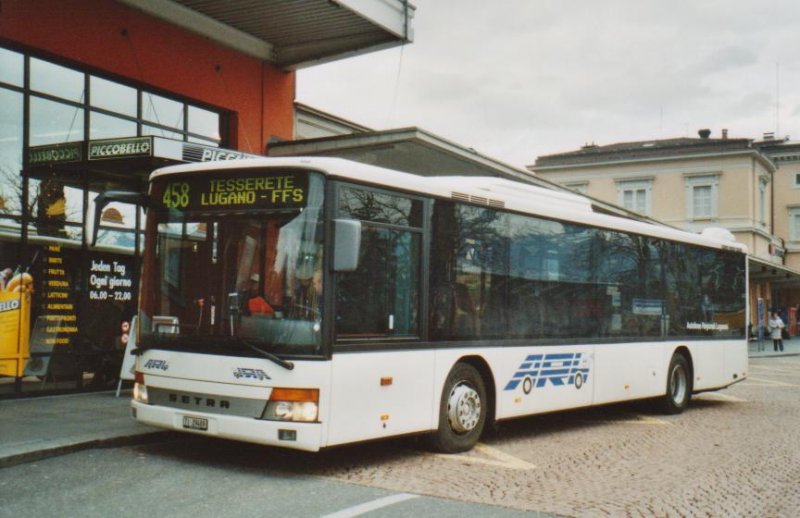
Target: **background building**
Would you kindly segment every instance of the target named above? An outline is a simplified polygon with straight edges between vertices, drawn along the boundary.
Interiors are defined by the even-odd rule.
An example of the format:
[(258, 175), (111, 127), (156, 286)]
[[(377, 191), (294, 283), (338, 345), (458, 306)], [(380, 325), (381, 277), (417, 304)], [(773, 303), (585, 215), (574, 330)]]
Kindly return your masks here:
[[(30, 274), (33, 280), (26, 288), (25, 312), (18, 308), (0, 315), (15, 330), (0, 337), (0, 393), (78, 389), (88, 382), (100, 386), (115, 373), (127, 323), (134, 312), (138, 290), (139, 231), (145, 217), (139, 207), (116, 203), (103, 212), (98, 246), (90, 244), (94, 214), (91, 202), (96, 193), (111, 189), (144, 190), (147, 176), (156, 166), (179, 162), (236, 158), (245, 154), (264, 154), (268, 142), (294, 138), (295, 69), (410, 42), (414, 7), (402, 0), (366, 3), (355, 0), (324, 0), (217, 2), (193, 0), (3, 0), (0, 16), (0, 267)], [(29, 336), (32, 358), (20, 354), (22, 335)], [(8, 304), (19, 306), (22, 295)]]
[(771, 137), (753, 144), (774, 163), (776, 170), (773, 176), (773, 204), (774, 232), (783, 239), (783, 257), (785, 265), (796, 270), (800, 269), (800, 143), (791, 141), (787, 139), (776, 140)]

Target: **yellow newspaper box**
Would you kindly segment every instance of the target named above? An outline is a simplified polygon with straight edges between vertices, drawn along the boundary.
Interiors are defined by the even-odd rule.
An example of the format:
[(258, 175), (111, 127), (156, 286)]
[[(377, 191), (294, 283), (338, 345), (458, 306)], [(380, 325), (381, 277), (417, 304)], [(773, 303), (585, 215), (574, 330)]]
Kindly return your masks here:
[(30, 319), (31, 293), (26, 290), (12, 292), (0, 291), (0, 376), (22, 377), (25, 365), (30, 356), (29, 351)]

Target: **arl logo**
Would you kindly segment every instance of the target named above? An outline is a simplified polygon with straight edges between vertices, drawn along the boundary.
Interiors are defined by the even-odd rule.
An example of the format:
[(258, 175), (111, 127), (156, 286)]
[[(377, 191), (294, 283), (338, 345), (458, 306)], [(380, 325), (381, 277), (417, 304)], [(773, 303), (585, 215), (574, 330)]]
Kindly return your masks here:
[(260, 381), (269, 380), (271, 379), (264, 371), (260, 369), (240, 368), (236, 368), (233, 375), (237, 379), (255, 379)]
[(151, 359), (146, 362), (144, 366), (145, 369), (157, 369), (165, 371), (169, 368), (167, 361), (161, 360)]
[(588, 379), (590, 369), (580, 365), (586, 365), (587, 361), (581, 357), (583, 353), (559, 353), (544, 355), (540, 354), (528, 355), (506, 386), (503, 391), (510, 391), (516, 389), (521, 383), (524, 394), (529, 394), (534, 386), (538, 388), (545, 387), (548, 381), (555, 386), (573, 385), (579, 390)]

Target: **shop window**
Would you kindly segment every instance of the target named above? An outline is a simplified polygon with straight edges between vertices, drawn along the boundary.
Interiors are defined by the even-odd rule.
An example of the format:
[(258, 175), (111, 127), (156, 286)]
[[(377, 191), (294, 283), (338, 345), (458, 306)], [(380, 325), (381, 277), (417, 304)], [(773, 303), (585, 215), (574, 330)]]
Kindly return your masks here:
[(90, 139), (97, 139), (114, 138), (136, 136), (137, 130), (137, 124), (132, 121), (95, 112), (90, 113)]
[(167, 138), (172, 139), (180, 140), (184, 140), (183, 134), (178, 132), (172, 131), (157, 127), (146, 125), (142, 125), (142, 136), (154, 136)]
[(30, 85), (32, 90), (64, 99), (75, 102), (84, 102), (84, 74), (74, 70), (58, 65), (34, 58), (31, 58), (30, 63), (31, 70), (30, 75)]
[(206, 110), (192, 106), (188, 106), (188, 129), (190, 133), (206, 137), (218, 142), (220, 139), (220, 119), (219, 114)]
[(143, 92), (142, 97), (142, 111), (144, 120), (155, 124), (180, 130), (184, 129), (184, 105), (179, 102), (156, 95), (151, 93)]
[[(181, 100), (149, 93), (136, 85), (94, 76), (69, 64), (65, 66), (9, 49), (0, 48), (0, 233), (8, 239), (0, 249), (0, 267), (29, 268), (36, 282), (30, 322), (20, 322), (31, 330), (31, 347), (38, 356), (29, 362), (21, 391), (77, 389), (89, 380), (99, 388), (117, 373), (102, 367), (115, 364), (114, 355), (121, 354), (121, 324), (129, 322), (136, 302), (135, 247), (137, 212), (144, 225), (144, 212), (131, 205), (112, 203), (105, 208), (100, 225), (99, 250), (83, 250), (82, 244), (90, 235), (94, 193), (84, 190), (90, 186), (100, 188), (90, 174), (59, 167), (31, 169), (32, 176), (23, 182), (23, 141), (30, 146), (46, 146), (96, 139), (154, 135), (212, 145), (225, 144), (219, 130), (226, 127), (223, 114), (190, 105)], [(22, 224), (27, 230), (26, 264), (18, 264)], [(108, 291), (105, 287), (110, 279), (123, 280), (123, 290)], [(47, 329), (61, 328), (66, 329), (56, 335)], [(26, 205), (28, 217), (24, 222), (21, 216)], [(87, 201), (89, 209), (85, 215), (83, 209)], [(50, 301), (54, 306), (43, 310)], [(43, 381), (32, 381), (36, 375)]]
[(64, 181), (56, 177), (48, 177), (39, 181), (31, 180), (29, 191), (31, 198), (32, 219), (30, 223), (30, 229), (38, 235), (56, 237), (80, 241), (83, 235), (83, 190), (66, 185)]
[(92, 76), (90, 80), (90, 97), (92, 106), (131, 117), (137, 117), (137, 93), (136, 89), (114, 82)]
[(66, 186), (64, 190), (65, 207), (64, 211), (66, 223), (66, 234), (69, 239), (77, 240), (81, 240), (83, 235), (83, 197), (84, 193), (83, 189)]
[(21, 211), (20, 197), (22, 192), (20, 172), (22, 165), (23, 107), (23, 95), (13, 91), (0, 88), (0, 141), (0, 215), (19, 215)]
[(83, 140), (83, 123), (84, 109), (32, 96), (30, 107), (31, 112), (30, 121), (30, 146), (56, 144)]
[(16, 86), (22, 87), (24, 83), (24, 60), (21, 54), (6, 49), (0, 48), (0, 82), (7, 83)]
[[(118, 82), (96, 76), (34, 57), (30, 57), (29, 76), (30, 94), (30, 146), (50, 145), (89, 139), (120, 138), (138, 136), (155, 136), (216, 146), (225, 144), (221, 131), (225, 125), (221, 114)], [(0, 85), (10, 85), (15, 89), (25, 87), (25, 56), (21, 53), (0, 47)], [(3, 124), (17, 119), (5, 112), (22, 108), (23, 100), (8, 101), (0, 96)], [(84, 136), (88, 116), (89, 134)], [(88, 76), (89, 92), (85, 87)]]
[[(100, 220), (100, 227), (97, 234), (97, 244), (117, 247), (133, 251), (135, 244), (136, 206), (131, 204), (111, 202), (103, 210)], [(94, 225), (94, 207), (91, 203), (87, 217), (87, 232), (92, 236)], [(93, 200), (97, 192), (90, 192), (89, 198)], [(141, 225), (143, 226), (144, 219), (140, 208)]]

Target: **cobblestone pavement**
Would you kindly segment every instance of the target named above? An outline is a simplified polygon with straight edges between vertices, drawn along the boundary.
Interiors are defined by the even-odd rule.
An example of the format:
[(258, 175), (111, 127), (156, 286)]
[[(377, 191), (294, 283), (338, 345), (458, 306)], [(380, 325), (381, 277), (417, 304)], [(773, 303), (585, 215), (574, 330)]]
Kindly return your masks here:
[(316, 474), (361, 485), (568, 516), (587, 516), (800, 517), (800, 357), (751, 359), (749, 379), (724, 391), (696, 396), (690, 409), (678, 416), (662, 416), (640, 403), (545, 415), (509, 422), (470, 453), (447, 456), (428, 453), (408, 441), (391, 441), (343, 448), (308, 456), (284, 451), (275, 452), (270, 462), (304, 474)]

